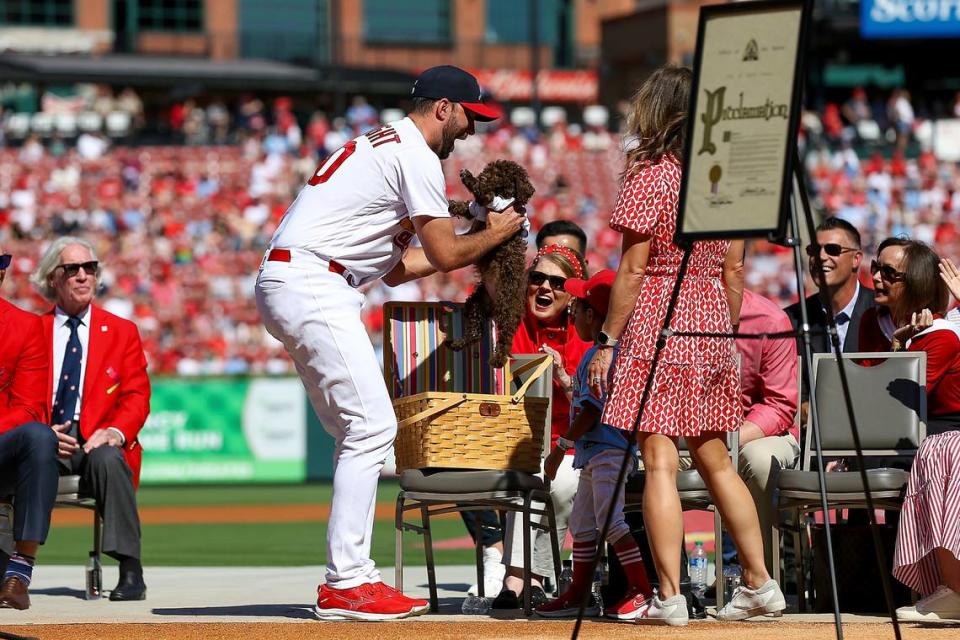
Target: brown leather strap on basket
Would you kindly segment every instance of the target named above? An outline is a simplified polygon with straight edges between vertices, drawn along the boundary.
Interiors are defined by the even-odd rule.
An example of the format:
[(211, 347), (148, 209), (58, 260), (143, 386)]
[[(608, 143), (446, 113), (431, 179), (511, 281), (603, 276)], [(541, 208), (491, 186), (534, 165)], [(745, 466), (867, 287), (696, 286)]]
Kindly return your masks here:
[(465, 393), (459, 397), (448, 399), (434, 406), (419, 412), (403, 420), (398, 423), (398, 429), (403, 428), (432, 417), (464, 402), (468, 399)]
[[(532, 384), (553, 366), (553, 358), (549, 355), (545, 355), (539, 362), (539, 364), (533, 372), (513, 396), (511, 400), (515, 405), (522, 400)], [(520, 365), (514, 375), (524, 372), (526, 369), (526, 365)]]

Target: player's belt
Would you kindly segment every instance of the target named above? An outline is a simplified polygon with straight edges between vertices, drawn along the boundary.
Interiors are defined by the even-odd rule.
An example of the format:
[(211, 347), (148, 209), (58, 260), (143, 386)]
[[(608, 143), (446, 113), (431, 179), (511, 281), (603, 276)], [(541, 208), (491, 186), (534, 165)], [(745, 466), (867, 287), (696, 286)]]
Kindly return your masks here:
[[(290, 249), (275, 249), (277, 248), (269, 250), (266, 261), (291, 262), (292, 256)], [(328, 268), (330, 272), (336, 273), (342, 275), (344, 274), (346, 270), (344, 266), (335, 260), (330, 260), (328, 263)]]

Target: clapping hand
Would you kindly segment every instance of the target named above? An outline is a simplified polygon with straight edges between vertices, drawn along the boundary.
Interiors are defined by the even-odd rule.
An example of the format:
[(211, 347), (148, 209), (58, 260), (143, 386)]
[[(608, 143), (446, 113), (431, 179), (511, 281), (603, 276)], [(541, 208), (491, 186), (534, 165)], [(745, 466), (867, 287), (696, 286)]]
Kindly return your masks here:
[(944, 258), (939, 262), (940, 276), (947, 286), (951, 294), (956, 301), (960, 301), (960, 271), (950, 258)]

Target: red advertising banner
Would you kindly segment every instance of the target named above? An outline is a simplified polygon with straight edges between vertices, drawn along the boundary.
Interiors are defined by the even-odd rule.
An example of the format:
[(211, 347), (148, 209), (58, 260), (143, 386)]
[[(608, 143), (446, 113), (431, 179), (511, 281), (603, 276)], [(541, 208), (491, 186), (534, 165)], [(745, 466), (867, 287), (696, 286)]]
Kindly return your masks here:
[[(595, 103), (598, 98), (598, 83), (597, 72), (590, 70), (542, 70), (537, 75), (537, 88), (539, 100), (546, 102), (562, 102)], [(526, 101), (532, 98), (532, 73), (527, 70), (495, 69), (469, 69), (477, 77), (481, 86), (492, 93), (494, 98), (501, 101)]]

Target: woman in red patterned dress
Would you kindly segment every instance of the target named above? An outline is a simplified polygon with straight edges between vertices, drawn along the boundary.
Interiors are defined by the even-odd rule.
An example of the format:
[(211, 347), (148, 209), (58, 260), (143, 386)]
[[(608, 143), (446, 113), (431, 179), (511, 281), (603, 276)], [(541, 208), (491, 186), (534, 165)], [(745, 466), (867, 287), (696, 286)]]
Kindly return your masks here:
[[(660, 583), (659, 594), (646, 604), (637, 621), (684, 626), (688, 619), (686, 601), (679, 592), (679, 571), (684, 528), (676, 481), (679, 461), (677, 439), (684, 436), (694, 461), (733, 536), (743, 567), (744, 585), (718, 614), (719, 619), (737, 620), (785, 609), (783, 594), (766, 570), (757, 512), (747, 488), (732, 467), (725, 441), (726, 432), (740, 429), (743, 419), (733, 339), (674, 337), (668, 338), (660, 355), (649, 399), (644, 408), (637, 438), (646, 473), (643, 514)], [(622, 187), (609, 226), (623, 234), (622, 256), (600, 342), (620, 346), (620, 351), (602, 421), (625, 431), (633, 427), (683, 252), (673, 241), (681, 176), (680, 160), (686, 128), (686, 114), (692, 74), (689, 69), (669, 66), (657, 70), (641, 87), (633, 100), (629, 131), (638, 141), (628, 152)], [(737, 325), (743, 290), (743, 241), (706, 241), (695, 243), (671, 323), (673, 331), (728, 332)], [(591, 386), (597, 396), (607, 385), (612, 348), (601, 348), (590, 365)]]

